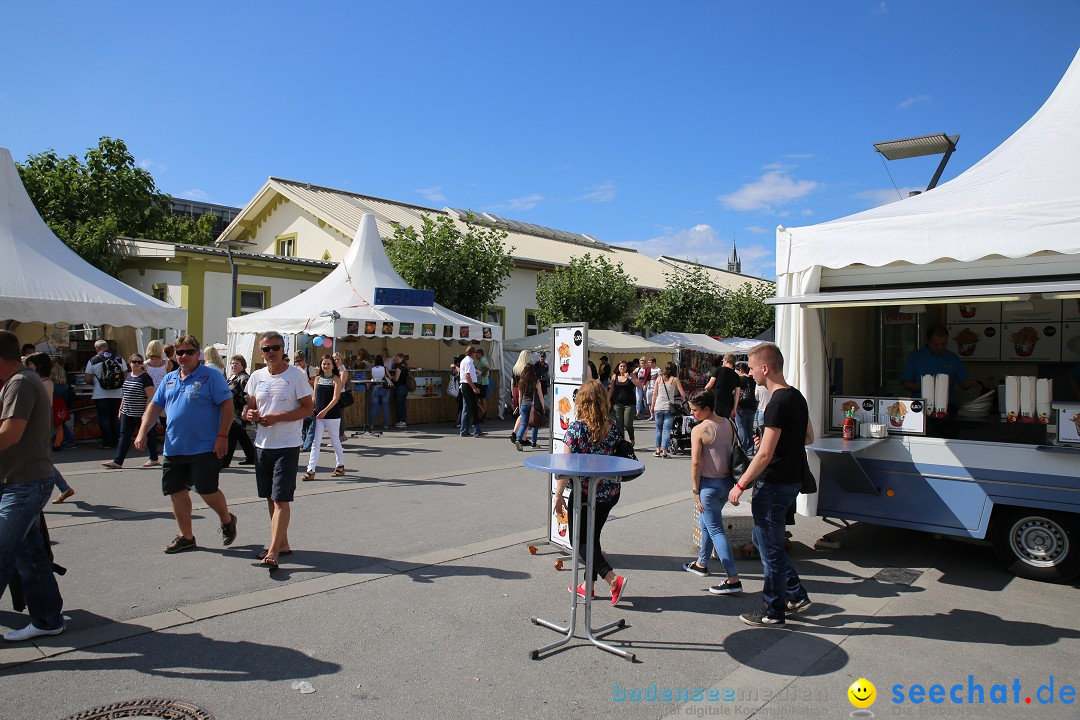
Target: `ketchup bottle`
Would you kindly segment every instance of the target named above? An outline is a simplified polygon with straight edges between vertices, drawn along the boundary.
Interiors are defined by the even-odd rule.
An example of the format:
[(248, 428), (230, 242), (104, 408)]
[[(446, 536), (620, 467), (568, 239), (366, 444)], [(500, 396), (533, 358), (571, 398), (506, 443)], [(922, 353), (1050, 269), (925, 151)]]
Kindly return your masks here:
[(843, 423), (842, 434), (844, 440), (855, 440), (855, 423), (854, 418), (850, 411), (846, 415)]

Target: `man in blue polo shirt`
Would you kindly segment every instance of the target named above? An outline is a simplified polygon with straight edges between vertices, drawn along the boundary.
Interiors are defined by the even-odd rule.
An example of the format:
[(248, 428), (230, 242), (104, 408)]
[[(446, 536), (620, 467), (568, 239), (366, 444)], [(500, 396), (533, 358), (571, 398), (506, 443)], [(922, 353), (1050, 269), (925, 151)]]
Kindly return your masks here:
[(167, 374), (159, 385), (151, 402), (145, 411), (135, 445), (140, 450), (145, 448), (148, 431), (156, 431), (156, 423), (163, 410), (168, 418), (163, 456), (162, 493), (170, 498), (179, 534), (163, 551), (170, 554), (196, 548), (196, 543), (192, 528), (192, 505), (189, 492), (192, 487), (218, 516), (225, 546), (231, 545), (236, 536), (236, 517), (229, 512), (226, 500), (218, 485), (221, 459), (227, 452), (229, 430), (233, 417), (233, 396), (221, 372), (199, 363), (199, 342), (194, 336), (184, 336), (175, 343), (175, 355), (180, 369)]
[(901, 379), (905, 388), (912, 391), (912, 397), (921, 397), (921, 379), (923, 375), (947, 374), (950, 378), (949, 391), (949, 401), (950, 405), (956, 402), (956, 385), (961, 384), (965, 387), (972, 387), (978, 384), (969, 380), (967, 371), (959, 356), (946, 348), (948, 341), (948, 331), (943, 325), (932, 325), (926, 332), (926, 345), (908, 356), (901, 372)]

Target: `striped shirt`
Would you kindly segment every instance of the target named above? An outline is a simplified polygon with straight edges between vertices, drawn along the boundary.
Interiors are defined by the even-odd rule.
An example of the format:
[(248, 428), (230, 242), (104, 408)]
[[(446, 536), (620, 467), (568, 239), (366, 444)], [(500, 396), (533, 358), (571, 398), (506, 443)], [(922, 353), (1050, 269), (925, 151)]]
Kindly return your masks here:
[(144, 372), (137, 377), (129, 373), (126, 377), (122, 389), (122, 414), (128, 417), (143, 417), (147, 404), (146, 388), (154, 388), (154, 381), (148, 373)]

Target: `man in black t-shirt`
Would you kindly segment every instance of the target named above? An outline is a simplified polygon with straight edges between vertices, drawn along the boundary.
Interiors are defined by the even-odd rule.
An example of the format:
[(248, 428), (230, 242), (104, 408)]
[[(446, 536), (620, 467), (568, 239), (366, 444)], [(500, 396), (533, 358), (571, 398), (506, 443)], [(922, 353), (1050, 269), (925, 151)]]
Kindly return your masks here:
[(741, 615), (740, 619), (746, 624), (761, 627), (785, 626), (785, 614), (798, 612), (809, 607), (810, 601), (798, 575), (791, 563), (785, 548), (785, 516), (799, 494), (805, 463), (805, 445), (813, 441), (814, 436), (805, 399), (798, 390), (788, 385), (783, 378), (783, 355), (774, 344), (763, 344), (749, 352), (749, 368), (755, 382), (764, 384), (772, 395), (765, 411), (762, 438), (755, 458), (728, 495), (731, 505), (737, 505), (742, 493), (756, 482), (752, 503), (755, 544), (761, 556), (764, 571), (763, 598), (766, 609)]
[(714, 371), (703, 390), (713, 392), (715, 396), (715, 406), (714, 411), (719, 417), (734, 419), (735, 415), (735, 409), (739, 399), (739, 377), (734, 368), (736, 357), (733, 353), (728, 353), (721, 358), (717, 358)]

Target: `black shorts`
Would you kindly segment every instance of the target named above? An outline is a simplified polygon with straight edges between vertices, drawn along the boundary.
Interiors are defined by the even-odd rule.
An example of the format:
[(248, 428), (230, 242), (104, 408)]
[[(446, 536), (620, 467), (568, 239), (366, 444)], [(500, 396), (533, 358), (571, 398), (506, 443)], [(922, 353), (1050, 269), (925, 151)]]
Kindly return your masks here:
[(189, 455), (163, 456), (162, 481), (162, 491), (165, 496), (193, 488), (201, 495), (209, 495), (218, 491), (221, 461), (214, 452)]
[(478, 385), (479, 391), (478, 397), (481, 399), (486, 399), (488, 396), (488, 391), (489, 385)]
[(276, 502), (293, 502), (296, 485), (300, 451), (299, 446), (290, 448), (256, 448), (255, 472), (258, 497), (267, 498)]

